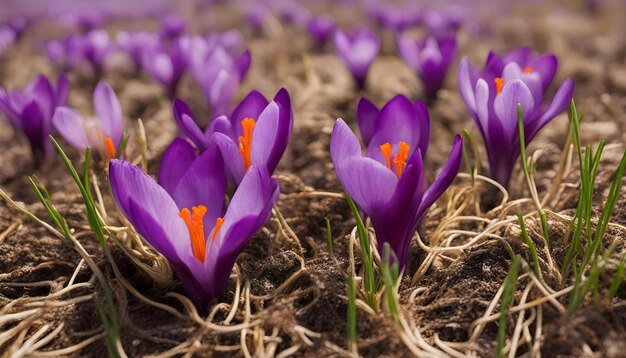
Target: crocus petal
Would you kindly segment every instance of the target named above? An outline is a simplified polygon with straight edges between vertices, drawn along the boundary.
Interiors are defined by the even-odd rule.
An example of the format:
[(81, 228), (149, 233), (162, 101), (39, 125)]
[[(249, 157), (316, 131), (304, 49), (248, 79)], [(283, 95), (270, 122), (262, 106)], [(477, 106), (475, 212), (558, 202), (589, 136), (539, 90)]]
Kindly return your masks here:
[(527, 142), (533, 139), (537, 132), (550, 121), (567, 108), (572, 99), (575, 85), (573, 80), (571, 78), (567, 78), (563, 83), (555, 95), (548, 109), (543, 113), (539, 119), (527, 124), (526, 133), (527, 131)]
[(123, 134), (123, 122), (122, 109), (119, 100), (117, 96), (109, 84), (103, 81), (100, 81), (95, 88), (93, 96), (94, 106), (95, 113), (101, 121), (102, 129), (104, 134), (112, 139), (115, 144), (117, 145), (121, 142)]
[(274, 171), (287, 147), (293, 125), (293, 114), (291, 108), (290, 100), (287, 91), (283, 88), (277, 94), (274, 101), (270, 103), (260, 115), (253, 132), (252, 138), (251, 157), (251, 162), (256, 165), (265, 165), (270, 173)]
[(486, 133), (489, 127), (490, 114), (489, 107), (490, 91), (489, 86), (485, 80), (481, 78), (477, 81), (476, 85), (475, 96), (475, 102), (474, 109), (476, 114), (475, 117), (477, 119), (476, 123), (480, 129), (481, 133)]
[(539, 73), (541, 78), (544, 92), (548, 89), (554, 79), (557, 71), (558, 65), (558, 61), (555, 55), (551, 54), (548, 54), (537, 57), (528, 64), (533, 70)]
[(378, 116), (379, 112), (378, 108), (374, 104), (365, 98), (363, 96), (358, 103), (357, 112), (357, 119), (359, 127), (359, 131), (362, 139), (367, 147), (374, 133), (374, 126), (377, 115)]
[(415, 109), (417, 113), (417, 126), (420, 130), (419, 142), (418, 147), (421, 153), (420, 156), (423, 157), (426, 155), (430, 140), (430, 118), (429, 113), (424, 103), (418, 100), (415, 104)]
[(49, 131), (49, 124), (45, 122), (50, 121), (44, 115), (38, 104), (34, 100), (24, 108), (21, 114), (21, 128), (28, 139), (34, 152), (40, 152), (43, 154), (47, 154), (51, 147), (51, 143), (47, 138)]
[(242, 120), (248, 117), (256, 120), (269, 103), (265, 97), (260, 92), (253, 90), (245, 97), (233, 111), (230, 117), (235, 138), (243, 135), (243, 130), (241, 124)]
[(502, 89), (502, 93), (495, 98), (494, 105), (494, 109), (496, 116), (505, 132), (505, 140), (514, 138), (514, 134), (517, 130), (517, 110), (518, 104), (522, 104), (523, 114), (524, 118), (534, 110), (534, 102), (532, 94), (524, 82), (520, 80), (513, 80), (506, 83)]
[(354, 200), (366, 213), (379, 207), (390, 199), (395, 190), (398, 180), (395, 174), (385, 166), (372, 159), (362, 157), (360, 145), (357, 138), (347, 125), (342, 119), (338, 119), (335, 123), (331, 137), (330, 149), (332, 161), (338, 178), (348, 193)]
[(65, 105), (68, 96), (69, 88), (69, 83), (68, 79), (66, 75), (60, 75), (58, 81), (57, 80), (56, 92), (56, 96), (55, 101), (57, 106)]
[(46, 118), (51, 118), (53, 114), (56, 105), (55, 100), (55, 92), (52, 85), (48, 79), (44, 75), (39, 75), (36, 81), (32, 84), (32, 88), (27, 88), (27, 92), (32, 93), (31, 97), (37, 104), (42, 115)]
[(457, 134), (454, 139), (454, 143), (447, 162), (439, 175), (430, 187), (425, 192), (418, 211), (418, 220), (420, 220), (428, 209), (445, 191), (451, 184), (457, 175), (462, 161), (462, 138)]
[(187, 171), (196, 158), (196, 148), (184, 138), (176, 138), (167, 148), (163, 154), (160, 162), (158, 174), (158, 184), (164, 188), (169, 193), (173, 193), (178, 185), (180, 180)]
[(351, 157), (361, 157), (362, 155), (361, 147), (357, 138), (345, 122), (341, 119), (337, 119), (333, 128), (330, 141), (330, 152), (333, 163), (336, 168), (338, 163)]
[(233, 138), (233, 133), (231, 123), (229, 119), (226, 116), (222, 115), (214, 119), (210, 123), (205, 130), (204, 134), (205, 142), (210, 144), (210, 139), (213, 134), (217, 132), (225, 134)]
[(216, 144), (219, 148), (230, 176), (233, 181), (238, 184), (240, 183), (245, 173), (243, 160), (240, 153), (238, 145), (234, 142), (232, 138), (222, 133), (217, 132), (212, 135), (210, 141)]
[(235, 64), (235, 69), (236, 69), (239, 76), (239, 80), (242, 81), (249, 69), (251, 62), (251, 55), (249, 50), (246, 50), (241, 56), (236, 59)]
[(525, 67), (529, 65), (533, 55), (533, 49), (527, 46), (523, 46), (525, 47), (520, 47), (509, 52), (503, 56), (503, 63), (506, 64), (510, 62), (514, 62), (521, 66)]
[(255, 125), (252, 138), (251, 161), (253, 164), (267, 167), (269, 158), (278, 134), (277, 132), (279, 124), (279, 105), (275, 102), (271, 102), (260, 115)]
[(408, 144), (412, 152), (418, 148), (423, 129), (418, 126), (424, 120), (419, 120), (417, 116), (424, 113), (417, 113), (415, 106), (409, 99), (402, 95), (397, 95), (388, 102), (380, 111), (375, 121), (374, 134), (367, 148), (367, 156), (384, 164), (385, 160), (379, 147), (385, 143), (390, 143), (394, 148), (400, 142), (404, 142)]
[(83, 150), (90, 145), (85, 130), (84, 123), (84, 119), (81, 114), (74, 110), (67, 107), (57, 107), (54, 113), (52, 120), (55, 129), (66, 141), (76, 149)]
[(238, 254), (249, 241), (252, 235), (261, 228), (266, 221), (273, 205), (278, 198), (279, 188), (277, 181), (270, 177), (269, 173), (264, 167), (259, 167), (251, 166), (247, 172), (232, 198), (225, 215), (223, 225), (215, 240), (215, 244), (219, 249), (219, 256)]
[[(113, 197), (124, 214), (148, 242), (169, 259), (183, 259), (192, 256), (188, 230), (179, 216), (179, 210), (174, 201), (167, 192), (150, 177), (140, 169), (128, 162), (114, 159), (109, 163), (109, 178)], [(143, 210), (136, 210), (139, 206)]]
[(204, 150), (209, 145), (202, 132), (193, 118), (193, 114), (187, 105), (181, 99), (176, 99), (174, 103), (173, 114), (174, 112), (174, 118), (179, 128), (200, 150)]
[(226, 191), (226, 176), (224, 172), (224, 161), (217, 145), (210, 145), (199, 157), (194, 160), (180, 180), (172, 196), (179, 209), (185, 208), (189, 209), (200, 204), (208, 208), (204, 218), (205, 237), (207, 237), (217, 218), (222, 216), (224, 205), (224, 199)]
[(462, 98), (469, 110), (471, 115), (474, 116), (476, 115), (476, 100), (474, 90), (476, 84), (472, 81), (471, 70), (471, 66), (467, 57), (464, 57), (461, 61), (459, 67), (458, 74), (457, 78), (459, 91)]

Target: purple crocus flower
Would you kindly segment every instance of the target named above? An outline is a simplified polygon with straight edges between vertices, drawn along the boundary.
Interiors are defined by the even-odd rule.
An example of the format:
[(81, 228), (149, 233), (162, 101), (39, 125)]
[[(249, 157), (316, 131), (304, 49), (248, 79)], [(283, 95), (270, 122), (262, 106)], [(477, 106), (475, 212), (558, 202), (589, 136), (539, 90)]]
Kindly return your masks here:
[(163, 39), (174, 39), (181, 35), (185, 30), (187, 25), (186, 21), (182, 17), (177, 14), (170, 14), (161, 20), (161, 25), (159, 33)]
[[(357, 137), (342, 119), (337, 120), (332, 132), (330, 145), (331, 157), (338, 178), (347, 192), (370, 219), (376, 233), (379, 251), (382, 257), (385, 243), (389, 243), (401, 270), (406, 266), (409, 245), (416, 229), (427, 210), (443, 193), (453, 181), (460, 167), (462, 156), (462, 142), (460, 136), (455, 137), (453, 147), (448, 160), (440, 174), (430, 187), (426, 189), (422, 163), (424, 150), (428, 145), (428, 137), (427, 128), (420, 127), (429, 120), (425, 107), (419, 102), (416, 106), (403, 96), (397, 96), (378, 112), (361, 109), (359, 115), (360, 128), (366, 128), (363, 137), (368, 146), (364, 157)], [(361, 117), (367, 112), (366, 118)]]
[(32, 82), (25, 88), (21, 90), (13, 90), (7, 91), (0, 87), (0, 110), (9, 120), (13, 125), (21, 130), (29, 140), (33, 154), (37, 160), (42, 155), (46, 155), (50, 154), (52, 147), (48, 137), (52, 130), (52, 117), (56, 107), (65, 104), (67, 97), (69, 84), (65, 76), (61, 76), (55, 87), (45, 76), (40, 75), (36, 80)]
[(183, 75), (187, 67), (187, 63), (183, 39), (178, 38), (173, 40), (170, 44), (165, 44), (161, 43), (160, 46), (148, 47), (143, 52), (142, 64), (145, 71), (149, 74), (158, 82), (165, 87), (167, 95), (171, 98), (175, 96), (179, 82)]
[(389, 29), (395, 31), (402, 31), (407, 29), (420, 23), (422, 16), (420, 11), (407, 7), (383, 7), (376, 12), (379, 23)]
[(246, 16), (247, 22), (251, 25), (253, 29), (257, 31), (262, 29), (265, 22), (270, 15), (270, 10), (266, 6), (257, 4), (256, 2), (252, 2), (246, 5), (247, 12)]
[(307, 27), (308, 31), (318, 46), (324, 46), (328, 39), (331, 33), (335, 30), (336, 24), (332, 17), (328, 15), (322, 15), (311, 18), (308, 22)]
[(347, 33), (341, 30), (335, 31), (334, 41), (335, 49), (337, 54), (352, 73), (359, 87), (364, 88), (366, 76), (370, 66), (378, 54), (380, 47), (380, 41), (376, 35), (366, 29), (356, 29)]
[(108, 33), (104, 30), (92, 30), (83, 36), (82, 41), (82, 50), (86, 60), (90, 62), (97, 73), (101, 73), (105, 66), (108, 57), (114, 50), (114, 45), (110, 40)]
[(236, 57), (232, 55), (218, 42), (213, 41), (210, 43), (202, 39), (195, 38), (189, 44), (189, 68), (190, 74), (199, 85), (206, 99), (211, 106), (211, 109), (214, 116), (228, 114), (232, 108), (231, 102), (235, 95), (249, 68), (251, 60), (250, 53), (247, 49), (240, 56)]
[(399, 52), (404, 59), (417, 73), (423, 84), (426, 97), (435, 99), (437, 91), (442, 88), (444, 83), (445, 77), (449, 68), (454, 61), (457, 51), (457, 44), (454, 36), (440, 39), (429, 37), (416, 42), (405, 34), (400, 34), (397, 38), (397, 44)]
[(114, 46), (110, 41), (108, 33), (103, 30), (94, 30), (84, 34), (73, 34), (61, 40), (56, 40), (50, 41), (47, 45), (47, 54), (52, 62), (66, 70), (80, 66), (84, 62), (89, 62), (98, 76), (104, 68), (109, 55), (114, 51)]
[(174, 117), (180, 129), (194, 144), (201, 151), (206, 150), (213, 141), (218, 145), (225, 160), (225, 164), (234, 182), (239, 183), (250, 166), (265, 167), (269, 173), (273, 173), (287, 146), (293, 125), (293, 115), (289, 95), (285, 89), (281, 89), (275, 96), (273, 101), (268, 103), (264, 96), (256, 91), (252, 91), (235, 109), (229, 118), (221, 116), (213, 120), (204, 132), (199, 129), (191, 112), (184, 102), (176, 100), (174, 106)]
[(108, 83), (100, 80), (95, 89), (93, 95), (93, 102), (96, 118), (85, 118), (77, 111), (68, 107), (60, 106), (55, 110), (52, 120), (55, 128), (67, 142), (77, 149), (83, 151), (90, 146), (96, 159), (105, 159), (109, 160), (118, 156), (116, 152), (122, 140), (123, 134), (123, 118), (121, 105), (115, 93)]
[(224, 291), (237, 257), (257, 231), (264, 225), (279, 194), (279, 185), (263, 167), (251, 167), (226, 207), (224, 200), (226, 189), (226, 180), (223, 169), (223, 160), (217, 148), (213, 146), (196, 159), (193, 147), (183, 139), (177, 139), (167, 150), (161, 163), (162, 171), (171, 175), (159, 176), (159, 184), (140, 169), (125, 161), (115, 160), (110, 161), (110, 184), (114, 198), (121, 210), (138, 232), (158, 251), (164, 255), (180, 278), (188, 295), (202, 313), (206, 312), (209, 300)]
[(136, 69), (139, 70), (142, 68), (143, 54), (148, 49), (158, 47), (160, 39), (159, 36), (153, 33), (145, 32), (141, 31), (131, 32), (122, 31), (117, 34), (116, 41), (117, 45), (125, 52), (126, 52), (134, 64)]
[(430, 11), (424, 12), (422, 19), (424, 24), (427, 28), (430, 35), (436, 38), (441, 38), (453, 36), (461, 26), (465, 18), (467, 9), (459, 7), (460, 8), (452, 8), (444, 10)]
[(467, 58), (463, 58), (460, 64), (458, 75), (458, 83), (460, 94), (479, 129), (485, 143), (490, 165), (490, 176), (501, 184), (507, 186), (515, 163), (520, 153), (517, 113), (517, 106), (521, 103), (523, 110), (523, 118), (526, 146), (532, 140), (539, 130), (565, 109), (573, 98), (574, 82), (569, 78), (564, 81), (549, 105), (543, 105), (545, 93), (553, 81), (557, 70), (557, 58), (551, 54), (534, 56), (531, 48), (523, 47), (510, 52), (501, 57), (491, 51), (482, 72), (470, 64)]

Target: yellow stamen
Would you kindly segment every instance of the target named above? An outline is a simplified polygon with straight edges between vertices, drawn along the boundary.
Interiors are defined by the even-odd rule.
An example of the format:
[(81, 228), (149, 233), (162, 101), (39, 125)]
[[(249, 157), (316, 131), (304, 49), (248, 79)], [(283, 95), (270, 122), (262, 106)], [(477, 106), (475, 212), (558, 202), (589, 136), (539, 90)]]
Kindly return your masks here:
[(212, 236), (211, 237), (211, 241), (212, 243), (215, 239), (224, 221), (225, 220), (221, 217), (217, 217), (216, 221)]
[(500, 77), (498, 77), (494, 79), (494, 80), (496, 87), (496, 94), (500, 94), (502, 91), (502, 90), (504, 83), (504, 79)]
[(533, 72), (533, 68), (529, 67), (525, 67), (524, 69), (524, 73), (529, 74), (527, 73), (531, 73)]
[(380, 149), (386, 161), (386, 164), (389, 169), (391, 169), (391, 160), (392, 146), (387, 142), (380, 146)]
[(116, 149), (113, 141), (111, 137), (106, 136), (104, 139), (105, 147), (108, 157), (109, 160), (115, 158), (116, 153)]
[(185, 223), (188, 229), (193, 253), (195, 258), (204, 263), (206, 252), (206, 245), (204, 233), (204, 227), (203, 218), (207, 211), (207, 208), (203, 205), (193, 206), (191, 214), (188, 208), (184, 208), (180, 211), (179, 215)]
[(393, 162), (395, 165), (395, 173), (399, 178), (402, 174), (403, 170), (406, 165), (406, 161), (407, 161), (410, 148), (408, 144), (404, 142), (399, 142), (399, 150), (395, 157), (394, 156)]
[(250, 166), (251, 162), (251, 155), (252, 133), (255, 126), (255, 120), (251, 118), (246, 118), (242, 121), (243, 135), (239, 137), (239, 150), (244, 162), (244, 168), (247, 172), (247, 170)]

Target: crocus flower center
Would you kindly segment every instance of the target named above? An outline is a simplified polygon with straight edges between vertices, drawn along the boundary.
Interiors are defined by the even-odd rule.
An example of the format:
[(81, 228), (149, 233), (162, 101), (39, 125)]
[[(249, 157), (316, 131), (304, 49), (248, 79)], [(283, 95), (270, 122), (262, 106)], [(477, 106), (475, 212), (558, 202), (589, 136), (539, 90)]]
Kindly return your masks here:
[(104, 139), (105, 147), (108, 157), (109, 160), (115, 158), (116, 150), (115, 146), (111, 137), (107, 136)]
[(496, 86), (496, 94), (500, 94), (502, 91), (502, 90), (504, 83), (504, 79), (500, 77), (496, 77), (494, 80), (494, 82)]
[(533, 68), (529, 67), (525, 67), (524, 69), (524, 73), (528, 74), (533, 72)]
[[(391, 156), (393, 147), (387, 142), (380, 146), (380, 149), (386, 161), (386, 165), (389, 169), (393, 170), (397, 177), (401, 176), (407, 161), (410, 147), (407, 143), (403, 142), (399, 142), (399, 149), (392, 161)], [(394, 166), (392, 169), (392, 162)]]
[(96, 139), (98, 148), (97, 148), (100, 153), (101, 157), (105, 157), (109, 160), (115, 158), (116, 152), (115, 145), (111, 137), (105, 135), (101, 129), (96, 129)]
[(244, 162), (244, 168), (246, 171), (250, 167), (251, 161), (251, 155), (252, 133), (255, 126), (255, 120), (251, 118), (246, 118), (242, 120), (243, 135), (238, 137), (239, 143), (239, 150)]
[[(180, 211), (179, 215), (185, 223), (188, 229), (192, 247), (192, 250), (195, 258), (202, 262), (205, 262), (206, 246), (204, 231), (204, 225), (203, 218), (207, 211), (207, 208), (203, 205), (193, 206), (191, 213), (188, 208), (184, 208)], [(215, 233), (219, 229), (216, 225)]]

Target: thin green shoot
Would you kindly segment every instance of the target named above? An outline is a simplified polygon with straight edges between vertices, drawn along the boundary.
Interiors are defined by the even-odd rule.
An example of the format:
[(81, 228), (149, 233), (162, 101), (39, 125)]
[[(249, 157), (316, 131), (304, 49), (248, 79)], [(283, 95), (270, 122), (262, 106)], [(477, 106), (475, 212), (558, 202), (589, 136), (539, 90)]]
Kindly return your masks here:
[(542, 228), (542, 232), (545, 242), (549, 246), (548, 226), (545, 212), (542, 207), (538, 197), (537, 190), (531, 175), (531, 171), (534, 176), (534, 162), (531, 160), (531, 170), (529, 170), (526, 152), (526, 145), (523, 118), (523, 109), (521, 104), (518, 104), (517, 109), (518, 128), (520, 141), (521, 162), (526, 182), (527, 182), (531, 195), (538, 211)]
[(400, 323), (399, 308), (399, 304), (396, 289), (399, 276), (399, 270), (398, 261), (389, 244), (385, 242), (384, 247), (384, 258), (381, 267), (381, 276), (384, 287), (385, 295), (388, 309), (393, 322)]
[[(618, 198), (622, 185), (622, 181), (626, 167), (626, 150), (623, 154), (620, 164), (617, 169), (614, 176), (607, 199), (600, 218), (597, 223), (595, 232), (592, 240), (588, 243), (586, 248), (583, 253), (582, 261), (576, 273), (574, 288), (570, 297), (570, 304), (568, 308), (571, 312), (576, 310), (582, 303), (586, 295), (591, 291), (598, 291), (599, 277), (601, 272), (598, 268), (603, 239)], [(581, 286), (583, 275), (587, 267), (591, 263), (590, 274), (585, 283)], [(604, 261), (608, 260), (607, 256)]]
[(611, 300), (614, 298), (623, 282), (626, 271), (626, 255), (623, 255), (614, 277), (611, 284), (608, 295), (609, 299)]
[[(467, 171), (469, 172), (472, 184), (474, 186), (476, 179), (476, 175), (478, 174), (481, 167), (480, 156), (472, 135), (466, 128), (462, 132), (462, 136), (464, 137), (463, 154), (463, 161)], [(467, 147), (471, 148), (472, 156), (474, 160), (473, 165), (470, 159), (469, 152)]]
[(365, 268), (364, 287), (366, 301), (372, 309), (377, 310), (376, 306), (376, 285), (374, 273), (374, 264), (373, 255), (370, 248), (369, 239), (367, 231), (356, 206), (350, 196), (346, 192), (345, 197), (352, 211), (357, 223), (357, 230), (362, 253), (363, 264)]
[(522, 214), (519, 211), (517, 215), (518, 217), (518, 221), (520, 228), (522, 232), (522, 238), (529, 248), (530, 253), (533, 261), (533, 269), (535, 274), (537, 278), (542, 279), (542, 276), (539, 264), (538, 256), (536, 246), (532, 240), (529, 236), (527, 232)]
[(503, 349), (505, 345), (506, 335), (506, 325), (509, 309), (514, 297), (515, 290), (520, 266), (520, 260), (519, 256), (516, 256), (508, 272), (503, 284), (503, 290), (500, 308), (497, 338), (496, 352), (495, 353), (498, 358), (503, 357)]
[(330, 221), (327, 216), (326, 218), (325, 216), (326, 235), (327, 243), (328, 253), (332, 258), (333, 254), (333, 242), (331, 228)]
[[(67, 156), (57, 141), (50, 135), (49, 137), (62, 159), (65, 165), (80, 191), (86, 208), (87, 218), (90, 226), (108, 259), (112, 259), (110, 251), (106, 242), (105, 232), (108, 234), (98, 212), (90, 189), (88, 176), (89, 168), (90, 149), (86, 148), (85, 163), (83, 167), (83, 182), (80, 178), (76, 169)], [(119, 322), (112, 293), (108, 284), (104, 279), (99, 279), (105, 296), (107, 307), (106, 311), (110, 322), (108, 326), (104, 322), (107, 333), (112, 335), (116, 341), (119, 339)], [(120, 356), (116, 344), (108, 344), (109, 355), (116, 356)]]

